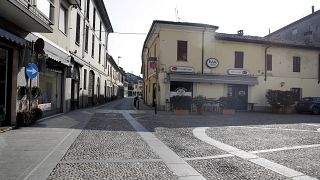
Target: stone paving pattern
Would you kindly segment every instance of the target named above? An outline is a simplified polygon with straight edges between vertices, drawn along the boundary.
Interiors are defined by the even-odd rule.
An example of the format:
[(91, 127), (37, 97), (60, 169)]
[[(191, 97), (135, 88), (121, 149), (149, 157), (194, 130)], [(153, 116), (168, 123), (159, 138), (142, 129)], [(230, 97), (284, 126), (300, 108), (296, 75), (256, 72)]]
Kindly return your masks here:
[(320, 158), (320, 148), (310, 148), (308, 149), (300, 149), (287, 151), (283, 151), (268, 153), (263, 153), (258, 156), (263, 157), (288, 167), (296, 169), (296, 170), (306, 174), (313, 177), (320, 179), (320, 164), (319, 166)]
[(320, 143), (320, 133), (316, 132), (310, 134), (310, 132), (304, 132), (288, 131), (273, 129), (256, 129), (237, 127), (220, 127), (218, 128), (209, 128), (206, 132), (208, 136), (216, 140), (220, 141), (224, 143), (246, 151), (250, 151), (268, 149), (286, 147), (304, 145), (316, 144)]
[(191, 124), (196, 124), (198, 120), (186, 120), (188, 119), (183, 120), (179, 119), (180, 117), (176, 118), (172, 117), (163, 119), (160, 120), (158, 116), (157, 117), (142, 115), (136, 115), (138, 122), (142, 124), (146, 128), (150, 131), (153, 131), (157, 138), (158, 138), (181, 157), (183, 158), (198, 157), (211, 156), (223, 154), (226, 154), (226, 152), (216, 148), (194, 137), (192, 132), (194, 128), (173, 128), (179, 124), (182, 126), (187, 126)]
[(60, 162), (54, 169), (48, 178), (49, 179), (156, 179), (177, 179), (177, 176), (172, 173), (167, 167), (142, 139), (133, 128), (121, 114), (109, 113), (96, 113), (68, 150), (67, 152)]
[(174, 180), (179, 179), (175, 176), (174, 176), (163, 162), (129, 162), (124, 163), (62, 163), (58, 164), (51, 174), (47, 179), (50, 180), (60, 180), (64, 179), (73, 180), (78, 180), (82, 179), (89, 180), (98, 180), (102, 179), (115, 180), (125, 179), (132, 180), (144, 179), (151, 180)]
[(79, 160), (90, 160), (113, 159), (146, 159), (150, 158), (153, 159), (160, 158), (155, 154), (154, 154), (150, 148), (135, 131), (129, 123), (123, 118), (121, 114), (104, 114), (95, 114), (73, 144), (71, 146), (64, 157), (63, 157), (62, 161)]
[(274, 172), (244, 160), (237, 157), (230, 157), (228, 158), (216, 159), (200, 160), (196, 160), (188, 161), (189, 164), (202, 174), (208, 179), (217, 180), (217, 179), (222, 180), (238, 179), (245, 180), (258, 180), (256, 179), (263, 180), (281, 180), (287, 178)]

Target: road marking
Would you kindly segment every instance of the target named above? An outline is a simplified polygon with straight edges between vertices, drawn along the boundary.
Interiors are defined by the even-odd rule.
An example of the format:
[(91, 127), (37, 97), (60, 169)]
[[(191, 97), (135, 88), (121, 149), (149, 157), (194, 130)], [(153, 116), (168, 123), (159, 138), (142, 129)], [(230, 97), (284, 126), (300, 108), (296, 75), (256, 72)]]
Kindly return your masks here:
[(129, 112), (123, 111), (122, 110), (122, 114), (137, 132), (142, 138), (151, 148), (163, 161), (171, 171), (177, 175), (181, 180), (184, 179), (194, 179), (205, 180), (205, 178), (198, 172), (185, 161), (181, 158), (154, 135), (154, 134), (150, 132), (146, 129), (129, 114)]
[[(274, 152), (290, 150), (300, 149), (311, 148), (320, 147), (320, 144), (313, 144), (311, 145), (305, 145), (297, 146), (287, 147), (279, 148), (269, 149), (253, 151), (249, 151), (249, 153), (258, 154), (263, 153)], [(228, 154), (224, 154), (220, 155), (210, 156), (199, 157), (183, 158), (185, 160), (198, 160), (215, 159), (223, 158), (232, 157), (236, 155)]]
[(213, 139), (208, 136), (207, 136), (205, 132), (208, 127), (198, 127), (193, 130), (193, 132), (194, 136), (203, 141), (218, 148), (236, 156), (256, 164), (273, 171), (285, 176), (289, 178), (302, 179), (311, 179), (309, 180), (316, 179), (316, 178), (311, 177), (282, 165), (278, 164), (274, 162), (258, 156), (252, 153), (247, 152), (236, 148)]
[(227, 126), (225, 127), (238, 128), (242, 128), (257, 129), (272, 130), (276, 130), (291, 131), (304, 132), (308, 132), (319, 133), (319, 131), (306, 130), (296, 129), (279, 128), (270, 128), (264, 127), (248, 126)]
[[(320, 127), (320, 124), (304, 124), (306, 125), (315, 126), (316, 127)], [(318, 128), (317, 131), (320, 132), (320, 128)]]

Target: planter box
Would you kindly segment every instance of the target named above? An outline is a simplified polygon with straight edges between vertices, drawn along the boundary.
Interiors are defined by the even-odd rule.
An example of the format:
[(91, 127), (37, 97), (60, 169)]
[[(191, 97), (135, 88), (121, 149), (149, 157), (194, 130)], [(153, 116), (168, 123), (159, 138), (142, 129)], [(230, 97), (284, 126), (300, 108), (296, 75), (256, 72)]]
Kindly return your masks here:
[(235, 114), (235, 109), (228, 109), (224, 108), (222, 111), (222, 114), (225, 115), (231, 115)]
[(182, 110), (178, 109), (180, 110), (176, 109), (174, 110), (174, 114), (180, 116), (184, 115), (188, 115), (189, 113), (189, 111), (187, 110)]

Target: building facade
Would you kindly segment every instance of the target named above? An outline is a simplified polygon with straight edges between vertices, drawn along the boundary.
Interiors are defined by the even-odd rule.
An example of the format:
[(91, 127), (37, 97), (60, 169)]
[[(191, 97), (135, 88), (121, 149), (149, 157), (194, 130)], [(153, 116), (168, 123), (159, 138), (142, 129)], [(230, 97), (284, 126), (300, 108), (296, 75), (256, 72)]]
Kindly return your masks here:
[(192, 96), (203, 95), (208, 98), (217, 99), (224, 96), (234, 96), (239, 100), (236, 109), (241, 110), (247, 110), (248, 103), (255, 103), (254, 110), (264, 110), (269, 106), (265, 97), (267, 90), (271, 89), (278, 90), (294, 90), (300, 97), (313, 96), (320, 96), (319, 58), (320, 54), (320, 48), (316, 46), (294, 43), (283, 41), (270, 40), (266, 38), (253, 36), (245, 36), (241, 30), (236, 34), (231, 34), (217, 33), (218, 26), (204, 24), (162, 21), (154, 21), (151, 27), (144, 44), (142, 52), (142, 71), (144, 79), (144, 102), (149, 105), (157, 104), (158, 108), (163, 110), (168, 108), (171, 97), (175, 95), (183, 95)]
[(142, 78), (131, 73), (127, 73), (126, 76), (127, 76), (128, 86), (128, 97), (142, 96), (143, 94), (142, 95), (143, 89), (143, 80)]
[[(0, 95), (4, 90), (5, 96), (1, 98), (0, 106), (5, 115), (7, 124), (16, 124), (16, 116), (17, 112), (28, 111), (29, 107), (34, 108), (38, 107), (47, 115), (63, 112), (67, 112), (74, 109), (91, 106), (105, 102), (111, 98), (111, 87), (118, 83), (111, 76), (107, 69), (118, 69), (108, 61), (108, 34), (114, 32), (104, 4), (103, 0), (37, 0), (33, 1), (25, 0), (0, 1), (0, 17), (1, 25), (0, 33), (1, 69), (5, 69), (3, 77), (1, 74), (1, 82), (4, 81)], [(24, 91), (30, 87), (40, 89), (42, 95), (31, 100), (31, 107), (29, 104), (29, 99)], [(26, 75), (27, 72), (26, 67), (31, 63), (37, 64), (39, 75), (31, 80)], [(108, 88), (110, 88), (110, 93), (108, 94)]]

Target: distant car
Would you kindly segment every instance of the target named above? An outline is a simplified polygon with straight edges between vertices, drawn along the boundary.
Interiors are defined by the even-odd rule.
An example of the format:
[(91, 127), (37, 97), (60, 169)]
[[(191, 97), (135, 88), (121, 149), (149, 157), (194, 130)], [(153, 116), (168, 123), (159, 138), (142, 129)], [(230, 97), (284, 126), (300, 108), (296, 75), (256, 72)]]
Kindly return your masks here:
[(303, 99), (299, 101), (295, 107), (296, 112), (300, 113), (305, 112), (311, 112), (313, 114), (320, 114), (320, 97), (304, 97), (306, 98), (301, 98)]

